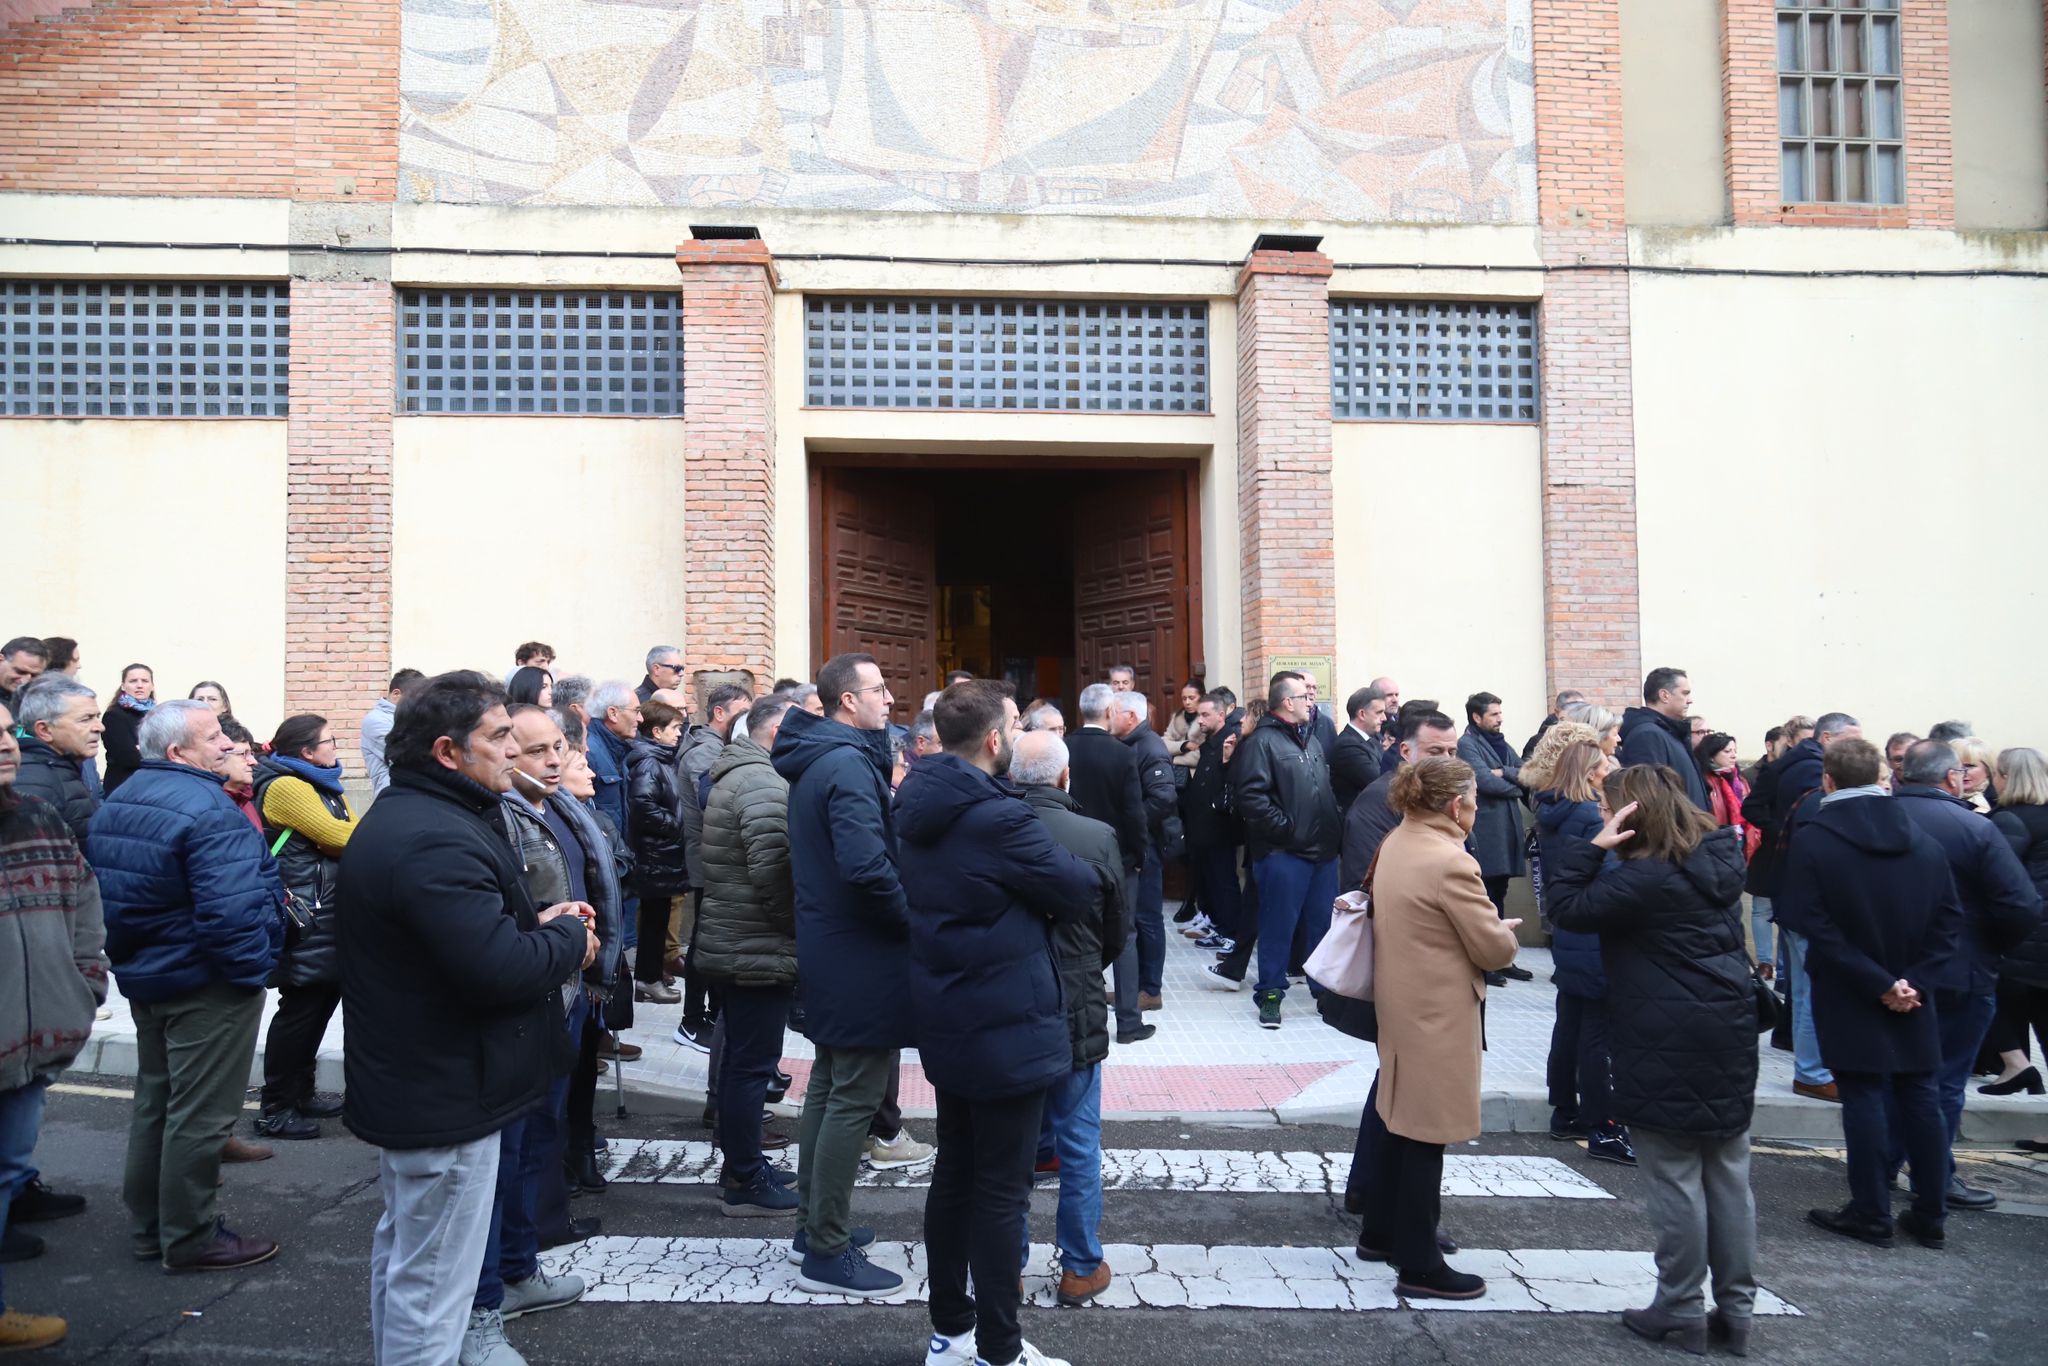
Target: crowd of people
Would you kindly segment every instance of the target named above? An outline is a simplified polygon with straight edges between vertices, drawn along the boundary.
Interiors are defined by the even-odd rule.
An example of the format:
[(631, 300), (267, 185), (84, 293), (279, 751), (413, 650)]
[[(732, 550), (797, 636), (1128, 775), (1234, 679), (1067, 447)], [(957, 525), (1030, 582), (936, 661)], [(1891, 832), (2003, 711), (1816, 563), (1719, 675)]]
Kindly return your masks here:
[[(256, 1137), (308, 1141), (332, 1118), (378, 1149), (383, 1208), (370, 1253), (373, 1360), (518, 1366), (505, 1322), (576, 1301), (582, 1280), (543, 1269), (539, 1253), (598, 1231), (574, 1201), (605, 1188), (593, 1107), (599, 1072), (631, 1059), (635, 1004), (680, 1005), (675, 1042), (708, 1055), (704, 1120), (721, 1154), (718, 1206), (726, 1216), (786, 1220), (797, 1285), (816, 1294), (888, 1297), (903, 1277), (871, 1260), (852, 1205), (858, 1168), (927, 1164), (928, 1366), (1056, 1366), (1021, 1336), (1021, 1282), (1033, 1175), (1057, 1172), (1058, 1302), (1085, 1305), (1112, 1284), (1101, 1242), (1101, 1069), (1112, 1045), (1141, 1046), (1165, 1018), (1166, 885), (1182, 881), (1178, 929), (1214, 955), (1204, 983), (1252, 995), (1252, 1020), (1278, 1030), (1290, 990), (1305, 989), (1321, 1022), (1378, 1046), (1346, 1194), (1362, 1259), (1391, 1263), (1407, 1298), (1477, 1299), (1486, 1283), (1452, 1267), (1439, 1196), (1445, 1147), (1477, 1136), (1486, 990), (1530, 979), (1508, 902), (1523, 877), (1550, 937), (1557, 1007), (1549, 1067), (1552, 1134), (1644, 1173), (1660, 1278), (1653, 1304), (1622, 1316), (1642, 1336), (1748, 1350), (1756, 1225), (1747, 1172), (1760, 1036), (1778, 1024), (1802, 1095), (1842, 1105), (1850, 1199), (1810, 1215), (1818, 1227), (1876, 1245), (1943, 1245), (1948, 1211), (1994, 1203), (1957, 1177), (1951, 1150), (1972, 1076), (1992, 1093), (2044, 1089), (2028, 1040), (2048, 1022), (2048, 763), (2033, 749), (1990, 750), (1956, 722), (1873, 746), (1845, 712), (1775, 727), (1756, 766), (1692, 713), (1689, 677), (1660, 667), (1620, 715), (1569, 689), (1518, 751), (1492, 692), (1466, 698), (1463, 723), (1382, 677), (1326, 709), (1313, 676), (1282, 670), (1256, 699), (1189, 682), (1161, 728), (1128, 665), (1064, 703), (959, 672), (903, 722), (875, 658), (843, 654), (807, 682), (687, 684), (679, 648), (655, 646), (639, 684), (556, 673), (545, 643), (521, 645), (511, 674), (397, 672), (359, 725), (371, 804), (358, 815), (327, 718), (292, 715), (259, 745), (213, 680), (160, 702), (148, 667), (130, 664), (108, 706), (77, 678), (77, 642), (17, 637), (0, 652), (0, 913), (22, 929), (0, 939), (0, 1210), (9, 1261), (42, 1251), (27, 1225), (81, 1212), (84, 1198), (44, 1186), (32, 1162), (45, 1091), (103, 1017), (110, 970), (135, 1020), (138, 1064), (123, 1191), (135, 1256), (175, 1272), (240, 1269), (277, 1255), (276, 1240), (230, 1229), (219, 1209), (219, 1166), (272, 1155), (234, 1132), (268, 989), (275, 988)], [(1306, 973), (1343, 891), (1370, 903), (1372, 1000), (1338, 994)], [(897, 1099), (903, 1049), (914, 1047), (937, 1099), (935, 1145), (906, 1131)], [(814, 1050), (794, 1136), (775, 1132), (764, 1109), (794, 1085), (779, 1065), (790, 1028)], [(315, 1089), (317, 1048), (337, 1005), (344, 1011), (344, 1094)], [(7, 1311), (0, 1349), (59, 1341), (61, 1318)], [(1890, 1191), (1906, 1168), (1914, 1199), (1894, 1221)]]

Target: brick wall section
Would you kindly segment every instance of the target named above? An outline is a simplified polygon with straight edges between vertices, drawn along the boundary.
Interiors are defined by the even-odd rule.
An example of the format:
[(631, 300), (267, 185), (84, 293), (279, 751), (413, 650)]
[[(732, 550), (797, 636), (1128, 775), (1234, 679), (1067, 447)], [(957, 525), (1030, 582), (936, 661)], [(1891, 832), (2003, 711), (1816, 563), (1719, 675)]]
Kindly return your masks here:
[(680, 246), (685, 396), (683, 429), (685, 500), (682, 531), (688, 552), (687, 592), (681, 575), (672, 590), (683, 597), (685, 666), (693, 675), (711, 670), (750, 669), (762, 685), (773, 678), (775, 638), (775, 414), (773, 300), (776, 278), (771, 255), (761, 241), (692, 241)]
[(1333, 264), (1321, 253), (1253, 252), (1238, 279), (1237, 361), (1243, 676), (1241, 695), (1262, 696), (1275, 654), (1334, 655), (1336, 632), (1331, 473), (1332, 435), (1328, 284)]
[(1952, 131), (1947, 0), (1900, 0), (1900, 27), (1906, 173), (1905, 205), (1783, 204), (1781, 194), (1775, 0), (1724, 0), (1723, 78), (1728, 124), (1725, 153), (1734, 223), (1743, 225), (1954, 228)]
[(103, 194), (395, 199), (399, 34), (399, 0), (323, 0), (293, 3), (257, 0), (105, 0), (0, 28), (0, 190)]
[(290, 289), (294, 354), (320, 358), (316, 366), (294, 366), (288, 430), (285, 696), (288, 713), (314, 712), (329, 718), (344, 755), (355, 754), (358, 719), (383, 692), (390, 673), (392, 430), (396, 314), (386, 282), (295, 282)]
[(1533, 13), (1541, 248), (1549, 273), (1542, 308), (1543, 421), (1542, 460), (1546, 649), (1549, 690), (1578, 687), (1612, 708), (1639, 697), (1640, 649), (1635, 478), (1618, 0), (1536, 0)]

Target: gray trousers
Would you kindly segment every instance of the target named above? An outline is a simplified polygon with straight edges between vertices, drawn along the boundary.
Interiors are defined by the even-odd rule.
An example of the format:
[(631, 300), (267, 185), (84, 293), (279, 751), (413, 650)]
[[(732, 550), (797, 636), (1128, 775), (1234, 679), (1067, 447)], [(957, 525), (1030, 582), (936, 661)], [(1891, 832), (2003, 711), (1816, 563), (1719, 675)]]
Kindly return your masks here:
[(453, 1366), (460, 1353), (488, 1237), (499, 1164), (500, 1136), (495, 1133), (455, 1147), (379, 1151), (379, 1180), (385, 1207), (373, 1235), (370, 1292), (371, 1326), (375, 1366)]
[(852, 1190), (874, 1116), (884, 1094), (892, 1064), (900, 1057), (899, 1050), (818, 1046), (799, 1121), (798, 1220), (805, 1229), (810, 1254), (831, 1257), (843, 1252), (848, 1242)]
[(1729, 1318), (1746, 1319), (1752, 1315), (1755, 1297), (1756, 1217), (1749, 1177), (1750, 1149), (1748, 1132), (1724, 1140), (1637, 1126), (1630, 1126), (1633, 1144), (1647, 1187), (1647, 1211), (1657, 1234), (1658, 1285), (1652, 1307), (1677, 1317), (1698, 1317), (1706, 1313), (1702, 1287), (1711, 1269), (1716, 1306)]
[(132, 1242), (137, 1255), (158, 1256), (167, 1264), (185, 1263), (197, 1256), (214, 1237), (222, 1146), (232, 1132), (249, 1081), (264, 992), (216, 982), (170, 1001), (130, 1004), (136, 1028), (137, 1072), (123, 1183), (124, 1201), (132, 1217)]

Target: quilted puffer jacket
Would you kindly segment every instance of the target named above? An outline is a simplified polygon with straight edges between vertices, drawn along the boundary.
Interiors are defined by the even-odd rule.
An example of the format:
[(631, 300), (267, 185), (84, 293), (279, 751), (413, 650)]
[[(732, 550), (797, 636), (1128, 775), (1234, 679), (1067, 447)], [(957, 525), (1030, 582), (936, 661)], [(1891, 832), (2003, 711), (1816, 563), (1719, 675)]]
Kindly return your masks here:
[[(2048, 805), (2005, 805), (1990, 817), (1995, 828), (2003, 835), (2024, 866), (2037, 892), (2048, 900)], [(2048, 916), (2044, 916), (2022, 943), (2007, 952), (2000, 965), (2000, 979), (2010, 979), (2040, 988), (2048, 988)]]
[(790, 870), (788, 834), (789, 785), (775, 769), (766, 750), (742, 737), (723, 747), (710, 767), (710, 793), (702, 824), (703, 901), (699, 910), (696, 948), (699, 970), (711, 978), (745, 987), (793, 986), (797, 973), (793, 883)]

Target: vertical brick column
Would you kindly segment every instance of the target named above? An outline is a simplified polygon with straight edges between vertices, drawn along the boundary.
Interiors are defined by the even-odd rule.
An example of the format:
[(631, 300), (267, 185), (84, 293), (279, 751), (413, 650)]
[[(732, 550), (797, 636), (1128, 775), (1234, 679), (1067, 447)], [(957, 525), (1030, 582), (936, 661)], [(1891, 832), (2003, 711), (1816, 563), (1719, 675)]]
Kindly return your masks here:
[(1548, 274), (1543, 303), (1543, 521), (1548, 692), (1576, 686), (1611, 707), (1636, 698), (1641, 671), (1627, 237), (1626, 233), (1618, 0), (1534, 0), (1534, 30), (1540, 238)]
[(761, 240), (690, 240), (677, 249), (682, 285), (685, 492), (684, 531), (689, 566), (683, 643), (686, 667), (696, 676), (713, 671), (747, 668), (763, 683), (772, 677), (775, 636), (775, 417), (773, 298), (777, 281), (771, 254)]
[(357, 720), (388, 683), (391, 625), (391, 515), (395, 316), (391, 287), (384, 281), (327, 281), (298, 278), (290, 286), (293, 364), (288, 422), (285, 697), (288, 712), (314, 712), (329, 718), (344, 756), (355, 754)]
[(1237, 280), (1238, 420), (1243, 673), (1242, 686), (1247, 697), (1262, 694), (1276, 654), (1335, 655), (1335, 599), (1331, 473), (1332, 435), (1328, 292), (1332, 263), (1320, 252), (1253, 251)]

